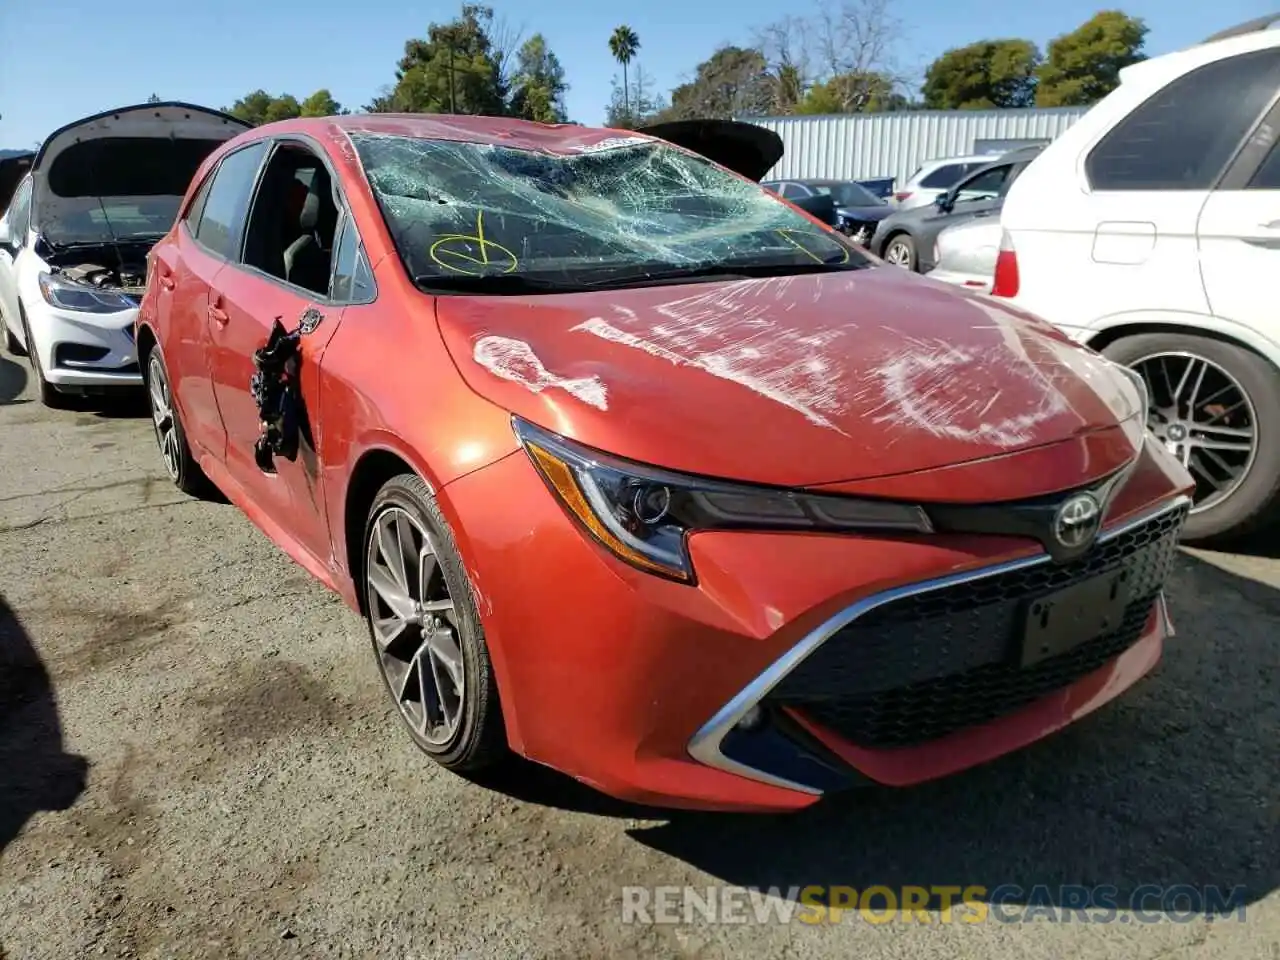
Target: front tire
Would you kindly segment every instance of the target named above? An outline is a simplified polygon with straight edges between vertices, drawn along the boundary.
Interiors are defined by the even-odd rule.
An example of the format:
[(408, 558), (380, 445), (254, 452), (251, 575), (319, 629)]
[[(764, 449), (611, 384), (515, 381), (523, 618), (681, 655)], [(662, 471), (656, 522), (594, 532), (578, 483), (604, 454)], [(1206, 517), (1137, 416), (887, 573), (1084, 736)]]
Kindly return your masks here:
[(26, 355), (38, 388), (41, 403), (48, 408), (56, 410), (66, 410), (75, 406), (75, 401), (73, 397), (60, 391), (46, 380), (40, 365), (38, 354), (25, 313), (20, 306), (20, 316), (27, 348)]
[(416, 476), (407, 473), (389, 480), (376, 495), (368, 516), (364, 540), (363, 591), (374, 654), (390, 696), (416, 745), (443, 767), (467, 776), (493, 769), (508, 753), (497, 687), (471, 585), (448, 525), (426, 485)]
[(1101, 350), (1106, 357), (1142, 372), (1151, 400), (1150, 427), (1157, 438), (1187, 466), (1197, 484), (1192, 511), (1182, 536), (1189, 542), (1231, 541), (1270, 524), (1280, 510), (1280, 372), (1258, 354), (1230, 343), (1197, 335), (1161, 332), (1121, 338)]

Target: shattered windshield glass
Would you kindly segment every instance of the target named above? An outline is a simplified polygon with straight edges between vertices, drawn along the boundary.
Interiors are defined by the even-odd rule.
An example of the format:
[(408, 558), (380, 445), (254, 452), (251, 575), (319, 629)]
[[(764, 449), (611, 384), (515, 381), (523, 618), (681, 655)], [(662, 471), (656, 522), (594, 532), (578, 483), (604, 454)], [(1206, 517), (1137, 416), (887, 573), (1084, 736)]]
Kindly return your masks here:
[(754, 183), (732, 175), (702, 159), (658, 141), (627, 140), (566, 155), (482, 144), (357, 133), (352, 138), (405, 266), (419, 283), (450, 282), (464, 277), (538, 281), (569, 286), (624, 282), (726, 269), (843, 269), (868, 265), (868, 261), (835, 235), (824, 231)]

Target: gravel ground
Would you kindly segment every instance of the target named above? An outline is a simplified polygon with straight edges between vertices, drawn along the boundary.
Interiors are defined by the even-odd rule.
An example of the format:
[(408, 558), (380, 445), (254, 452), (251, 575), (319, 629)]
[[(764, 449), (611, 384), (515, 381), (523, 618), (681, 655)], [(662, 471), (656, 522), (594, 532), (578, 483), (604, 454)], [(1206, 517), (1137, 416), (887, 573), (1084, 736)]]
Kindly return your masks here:
[[(494, 790), (433, 768), (400, 730), (380, 687), (362, 623), (273, 547), (232, 506), (188, 501), (166, 482), (146, 420), (128, 406), (54, 413), (32, 401), (25, 365), (0, 361), (0, 959), (305, 957), (398, 958), (861, 957), (1280, 958), (1280, 714), (1276, 652), (1280, 637), (1280, 563), (1265, 556), (1184, 553), (1171, 588), (1178, 633), (1158, 671), (1118, 703), (1046, 742), (984, 768), (923, 788), (846, 796), (791, 818), (672, 815), (621, 806), (542, 770), (519, 765)], [(1141, 884), (1244, 887), (1246, 919), (1086, 923), (943, 923), (935, 910), (924, 921), (875, 925), (851, 915), (838, 924), (627, 924), (622, 921), (623, 886), (760, 886), (1045, 885), (1043, 903), (1059, 903), (1062, 884), (1113, 884), (1122, 903)]]

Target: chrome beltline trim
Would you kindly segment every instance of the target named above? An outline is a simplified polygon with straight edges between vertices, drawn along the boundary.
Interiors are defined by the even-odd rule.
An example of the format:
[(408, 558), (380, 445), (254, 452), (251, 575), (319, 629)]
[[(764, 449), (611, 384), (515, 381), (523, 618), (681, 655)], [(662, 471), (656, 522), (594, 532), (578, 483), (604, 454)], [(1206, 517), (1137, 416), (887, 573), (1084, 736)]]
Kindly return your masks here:
[[(897, 587), (866, 597), (832, 616), (807, 634), (716, 713), (690, 740), (687, 749), (694, 759), (708, 766), (764, 783), (813, 795), (822, 795), (821, 790), (769, 774), (731, 759), (721, 752), (721, 743), (730, 730), (779, 683), (831, 636), (858, 618), (878, 607), (903, 598), (1049, 562), (1051, 558), (1046, 552), (1020, 559)], [(1104, 543), (1150, 521), (1191, 503), (1189, 496), (1181, 495), (1099, 534), (1096, 543)]]

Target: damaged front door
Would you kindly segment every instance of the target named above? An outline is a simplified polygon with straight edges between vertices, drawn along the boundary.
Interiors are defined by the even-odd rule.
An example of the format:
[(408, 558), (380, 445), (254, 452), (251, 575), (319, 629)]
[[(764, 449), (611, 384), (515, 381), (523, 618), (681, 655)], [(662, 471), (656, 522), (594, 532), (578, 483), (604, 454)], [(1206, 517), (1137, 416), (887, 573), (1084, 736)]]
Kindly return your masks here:
[[(317, 448), (319, 427), (314, 416), (319, 407), (320, 359), (339, 322), (342, 308), (311, 299), (247, 271), (228, 269), (220, 277), (210, 302), (210, 372), (227, 435), (226, 463), (235, 478), (271, 519), (285, 527), (286, 534), (326, 567), (330, 560), (329, 532), (325, 513)], [(256, 352), (268, 344), (275, 323), (291, 333), (302, 325), (304, 331), (298, 335), (292, 373), (297, 391), (296, 450), (292, 459), (282, 454), (263, 459), (259, 452), (263, 415), (253, 391)]]

